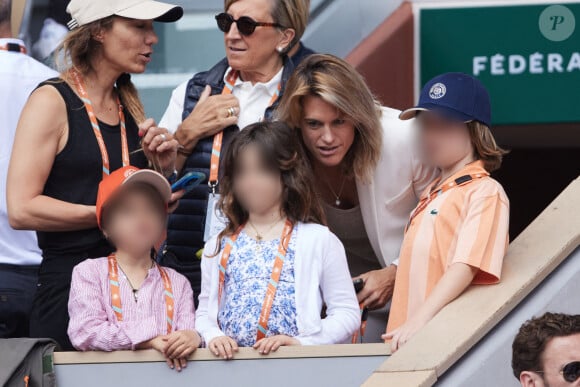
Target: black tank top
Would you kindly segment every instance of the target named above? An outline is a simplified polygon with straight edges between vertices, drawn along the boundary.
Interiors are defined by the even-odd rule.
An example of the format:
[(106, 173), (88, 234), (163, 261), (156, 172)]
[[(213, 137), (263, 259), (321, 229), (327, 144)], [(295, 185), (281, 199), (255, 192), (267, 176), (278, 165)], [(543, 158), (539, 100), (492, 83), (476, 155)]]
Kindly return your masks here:
[[(95, 135), (83, 103), (67, 83), (55, 78), (42, 83), (38, 86), (50, 85), (56, 88), (64, 100), (67, 108), (68, 122), (68, 139), (64, 148), (56, 157), (42, 194), (56, 199), (71, 203), (87, 205), (95, 205), (99, 183), (102, 179), (102, 158)], [(66, 232), (37, 232), (39, 246), (42, 250), (44, 258), (75, 255), (107, 243), (100, 230), (96, 227), (90, 229)], [(111, 172), (122, 166), (120, 125), (112, 126), (99, 121), (100, 127), (110, 160)], [(127, 136), (131, 165), (141, 168), (147, 167), (147, 159), (142, 152), (131, 153), (140, 148), (140, 139), (138, 135), (138, 128), (132, 116), (125, 109)]]

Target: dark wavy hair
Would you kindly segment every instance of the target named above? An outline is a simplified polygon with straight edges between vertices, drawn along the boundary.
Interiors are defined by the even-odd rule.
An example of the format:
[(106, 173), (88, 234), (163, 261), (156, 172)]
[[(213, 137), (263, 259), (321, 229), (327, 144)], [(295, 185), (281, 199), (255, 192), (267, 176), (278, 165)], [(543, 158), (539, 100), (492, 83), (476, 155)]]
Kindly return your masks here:
[(280, 173), (280, 177), (283, 188), (282, 209), (285, 216), (292, 222), (315, 223), (325, 224), (325, 217), (314, 187), (314, 180), (312, 172), (295, 131), (291, 130), (284, 122), (261, 122), (250, 125), (235, 134), (227, 149), (221, 164), (223, 175), (220, 179), (220, 199), (218, 207), (228, 219), (227, 227), (219, 234), (216, 249), (216, 255), (221, 245), (223, 238), (230, 236), (242, 225), (248, 220), (249, 215), (236, 198), (233, 187), (239, 161), (239, 156), (247, 146), (252, 145), (256, 146), (264, 164), (267, 168)]
[(556, 337), (562, 337), (574, 335), (580, 333), (580, 315), (569, 315), (557, 313), (545, 313), (543, 316), (526, 321), (521, 327), (513, 342), (512, 349), (512, 368), (514, 376), (519, 380), (521, 372), (526, 371), (543, 371), (542, 355), (548, 342)]

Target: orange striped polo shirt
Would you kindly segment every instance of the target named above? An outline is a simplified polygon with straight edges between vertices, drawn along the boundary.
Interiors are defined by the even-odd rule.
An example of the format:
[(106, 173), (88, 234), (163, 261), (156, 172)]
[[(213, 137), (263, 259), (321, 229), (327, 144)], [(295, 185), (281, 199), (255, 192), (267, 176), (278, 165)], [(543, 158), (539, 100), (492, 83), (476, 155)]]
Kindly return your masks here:
[(509, 241), (508, 233), (509, 217), (509, 201), (502, 187), (496, 180), (492, 179), (484, 168), (483, 162), (478, 160), (467, 165), (440, 185), (437, 180), (428, 187), (422, 195), (418, 207), (428, 198), (432, 190), (449, 184), (466, 175), (482, 176), (448, 189), (437, 196), (422, 210), (413, 217), (406, 231), (400, 252), (400, 261), (397, 272), (387, 331), (390, 332), (405, 323), (420, 307), (430, 294), (448, 267), (454, 263), (463, 263), (479, 269), (472, 284), (493, 284), (499, 282), (503, 260)]

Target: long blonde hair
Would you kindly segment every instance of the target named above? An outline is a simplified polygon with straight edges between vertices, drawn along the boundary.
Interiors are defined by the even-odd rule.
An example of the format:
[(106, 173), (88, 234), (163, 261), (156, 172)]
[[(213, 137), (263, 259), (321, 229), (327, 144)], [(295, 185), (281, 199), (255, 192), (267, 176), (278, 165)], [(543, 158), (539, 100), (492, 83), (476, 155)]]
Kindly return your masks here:
[(310, 96), (316, 96), (335, 107), (353, 121), (356, 132), (354, 141), (343, 162), (345, 173), (352, 174), (363, 182), (369, 182), (381, 156), (382, 144), (381, 105), (376, 101), (361, 75), (349, 64), (343, 60), (331, 55), (316, 54), (308, 57), (297, 67), (294, 73), (287, 83), (284, 95), (276, 112), (276, 118), (287, 123), (291, 127), (296, 129), (300, 136), (304, 118), (303, 103), (304, 98)]
[[(79, 27), (69, 32), (55, 52), (55, 59), (64, 80), (71, 83), (69, 70), (73, 68), (77, 70), (81, 75), (85, 76), (89, 73), (94, 70), (92, 66), (92, 60), (101, 48), (101, 43), (94, 39), (94, 36), (101, 31), (111, 29), (114, 22), (115, 16), (111, 16), (87, 24)], [(144, 108), (140, 100), (138, 92), (131, 80), (129, 73), (124, 73), (116, 80), (116, 86), (121, 100), (125, 108), (138, 124), (145, 120), (145, 115)]]

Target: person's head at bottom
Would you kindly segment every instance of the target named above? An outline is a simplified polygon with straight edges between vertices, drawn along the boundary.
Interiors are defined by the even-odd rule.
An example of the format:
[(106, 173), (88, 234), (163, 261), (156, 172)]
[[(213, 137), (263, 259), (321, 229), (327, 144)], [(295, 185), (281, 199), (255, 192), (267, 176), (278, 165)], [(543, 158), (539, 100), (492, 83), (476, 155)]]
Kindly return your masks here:
[(150, 259), (151, 248), (162, 239), (167, 219), (167, 204), (171, 195), (171, 190), (168, 182), (163, 176), (153, 170), (142, 170), (129, 166), (117, 170), (100, 182), (97, 200), (97, 217), (99, 225), (107, 239), (117, 248), (117, 254), (121, 253), (137, 258)]
[(514, 376), (519, 380), (522, 386), (531, 387), (560, 387), (580, 386), (580, 315), (571, 315), (552, 313), (547, 313), (540, 317), (531, 319), (523, 324), (515, 338), (512, 347), (512, 367)]

